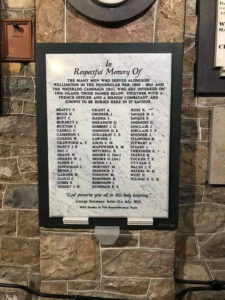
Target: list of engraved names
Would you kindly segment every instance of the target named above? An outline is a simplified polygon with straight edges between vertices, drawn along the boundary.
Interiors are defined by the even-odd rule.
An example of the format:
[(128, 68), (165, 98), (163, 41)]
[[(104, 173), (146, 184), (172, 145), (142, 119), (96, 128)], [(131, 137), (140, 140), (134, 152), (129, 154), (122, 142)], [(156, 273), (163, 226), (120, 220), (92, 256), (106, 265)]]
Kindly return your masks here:
[(46, 54), (47, 72), (47, 95), (48, 129), (50, 216), (71, 217), (126, 217), (131, 218), (168, 217), (169, 160), (170, 120), (171, 92), (171, 54), (137, 54)]

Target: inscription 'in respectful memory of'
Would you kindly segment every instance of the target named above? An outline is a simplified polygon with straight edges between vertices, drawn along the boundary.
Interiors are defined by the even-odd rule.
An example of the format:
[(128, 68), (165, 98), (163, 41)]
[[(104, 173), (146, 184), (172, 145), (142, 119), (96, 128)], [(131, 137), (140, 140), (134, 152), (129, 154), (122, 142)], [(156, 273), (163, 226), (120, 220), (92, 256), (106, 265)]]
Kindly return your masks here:
[(50, 217), (89, 217), (164, 218), (168, 218), (169, 194), (169, 159), (171, 95), (171, 76), (172, 54), (166, 53), (159, 54), (151, 53), (144, 54), (46, 54), (48, 134), (49, 180), (49, 201)]

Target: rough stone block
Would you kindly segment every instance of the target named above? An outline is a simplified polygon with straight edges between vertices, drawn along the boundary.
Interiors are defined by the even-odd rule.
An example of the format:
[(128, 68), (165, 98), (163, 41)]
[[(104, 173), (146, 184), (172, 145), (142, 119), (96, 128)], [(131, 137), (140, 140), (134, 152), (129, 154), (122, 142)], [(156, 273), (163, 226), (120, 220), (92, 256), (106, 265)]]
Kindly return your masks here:
[(4, 205), (14, 208), (27, 208), (25, 209), (37, 208), (38, 204), (38, 197), (37, 186), (33, 185), (8, 185), (6, 192), (4, 201)]
[(9, 116), (1, 117), (0, 120), (0, 133), (1, 131), (0, 139), (0, 143), (5, 144), (7, 144), (30, 145), (28, 144), (35, 145), (36, 143), (36, 118), (31, 116), (27, 116), (23, 115), (19, 116), (15, 116)]
[(102, 289), (105, 291), (109, 291), (119, 293), (129, 294), (136, 295), (146, 295), (149, 287), (149, 281), (151, 280), (146, 279), (142, 280), (144, 279), (120, 278), (115, 278), (103, 277), (102, 282)]
[(78, 281), (69, 281), (68, 284), (68, 290), (73, 291), (80, 291), (87, 290), (85, 291), (92, 290), (100, 290), (100, 282), (98, 281), (84, 281), (80, 280)]
[(41, 280), (40, 274), (38, 274), (28, 273), (29, 286), (33, 288), (33, 289), (40, 290)]
[(26, 70), (26, 75), (34, 77), (36, 76), (36, 63), (34, 62), (32, 62), (28, 64)]
[(202, 202), (203, 195), (204, 189), (204, 187), (202, 186), (198, 186), (182, 185), (180, 188), (180, 194), (179, 192), (180, 200), (179, 198), (180, 204), (190, 204)]
[(1, 72), (2, 76), (9, 76), (14, 75), (12, 76), (19, 75), (23, 75), (24, 73), (24, 69), (21, 63), (11, 63), (3, 62), (5, 63), (1, 63)]
[(198, 124), (197, 119), (182, 119), (181, 126), (181, 139), (192, 141), (196, 141), (198, 138)]
[(36, 23), (36, 9), (25, 9), (24, 12), (24, 19), (32, 19), (34, 23), (35, 21)]
[(214, 234), (197, 234), (198, 242), (200, 247), (208, 241), (213, 235)]
[(33, 172), (37, 171), (37, 157), (35, 156), (31, 156), (29, 157), (25, 157), (19, 158), (18, 162), (19, 168), (21, 172)]
[(43, 42), (41, 43), (52, 42), (64, 42), (64, 0), (37, 0), (36, 3), (36, 14), (37, 18), (36, 22), (37, 30), (36, 29), (37, 35), (37, 42)]
[(18, 284), (27, 285), (27, 272), (28, 272), (27, 268), (23, 267), (13, 266), (4, 266), (0, 265), (0, 281), (3, 282), (14, 283)]
[(174, 251), (152, 251), (140, 249), (135, 249), (129, 250), (123, 249), (125, 250), (104, 250), (102, 254), (103, 268), (103, 275), (121, 277), (119, 276), (134, 277), (156, 277), (165, 278), (172, 277), (174, 271), (173, 267), (174, 259)]
[(183, 93), (182, 104), (185, 105), (196, 105), (196, 99), (194, 95), (194, 91), (193, 90), (186, 89), (182, 91), (184, 92)]
[(198, 253), (197, 239), (196, 236), (190, 236), (186, 235), (182, 236), (181, 235), (177, 235), (176, 240), (176, 257), (180, 259), (184, 259), (193, 258), (197, 257)]
[(23, 10), (7, 9), (2, 9), (1, 12), (0, 16), (1, 20), (4, 19), (23, 19), (24, 17)]
[(21, 237), (39, 237), (40, 234), (39, 231), (38, 212), (36, 211), (25, 211), (19, 210), (18, 213), (18, 236)]
[(195, 36), (197, 31), (197, 25), (198, 21), (197, 16), (186, 16), (185, 21), (185, 34), (189, 36)]
[(41, 238), (41, 275), (43, 279), (60, 280), (67, 280), (83, 279), (94, 280), (98, 279), (99, 275), (99, 263), (100, 265), (99, 256), (99, 244), (95, 238), (91, 235), (77, 235), (71, 234), (64, 232), (63, 234), (57, 233), (42, 233)]
[(209, 129), (201, 129), (201, 141), (208, 142), (209, 140)]
[(35, 5), (34, 0), (18, 0), (20, 1), (16, 0), (3, 0), (5, 1), (7, 6), (9, 7), (7, 8), (20, 9), (29, 9), (34, 7)]
[(19, 100), (15, 99), (16, 100), (11, 100), (10, 104), (9, 113), (12, 114), (21, 114), (22, 112), (23, 104), (23, 100)]
[(184, 5), (185, 1), (183, 0), (160, 0), (158, 5), (156, 23), (156, 41), (159, 42), (182, 42), (183, 40), (184, 22)]
[(34, 274), (40, 274), (40, 264), (38, 264), (30, 266), (30, 272)]
[(194, 72), (194, 67), (196, 59), (196, 53), (195, 42), (195, 38), (193, 37), (186, 37), (185, 40), (184, 45), (185, 49), (184, 56), (184, 65), (183, 63), (184, 70), (184, 74), (189, 74)]
[(182, 143), (181, 146), (181, 156), (180, 177), (181, 183), (188, 184), (203, 184), (206, 182), (207, 178), (207, 171), (208, 149), (208, 145), (205, 143)]
[(183, 88), (189, 89), (187, 88), (191, 89), (193, 84), (193, 75), (191, 74), (184, 74), (183, 77)]
[(29, 102), (25, 101), (24, 104), (23, 113), (27, 114), (36, 115), (36, 103), (32, 102)]
[(37, 155), (37, 147), (35, 146), (22, 146), (16, 145), (12, 147), (12, 157), (27, 156)]
[(216, 106), (220, 106), (225, 105), (225, 98), (223, 97), (199, 97), (198, 100), (198, 105), (201, 106), (207, 106), (211, 107)]
[(216, 280), (223, 281), (225, 281), (225, 270), (223, 271), (212, 271), (213, 278)]
[(186, 118), (209, 118), (210, 116), (210, 108), (208, 107), (200, 107), (188, 105), (184, 105), (182, 108), (182, 116)]
[(16, 159), (5, 159), (0, 161), (0, 180), (1, 182), (12, 183), (19, 183), (23, 182), (22, 177), (20, 176), (18, 168)]
[(2, 113), (3, 115), (1, 116), (4, 116), (4, 114), (9, 114), (10, 112), (10, 101), (12, 101), (8, 98), (2, 98), (2, 106), (1, 104), (2, 109)]
[(204, 197), (204, 202), (208, 202), (212, 203), (223, 204), (224, 206), (225, 202), (225, 188), (223, 187), (206, 187)]
[[(118, 247), (120, 248), (121, 247), (138, 247), (138, 235), (130, 234), (120, 234), (120, 235), (117, 241), (111, 246), (109, 247), (116, 247), (114, 248)], [(109, 246), (100, 246), (103, 248), (107, 248)]]
[(216, 261), (208, 261), (208, 265), (211, 270), (217, 270), (215, 271), (221, 270), (225, 270), (225, 261), (223, 260), (220, 260)]
[(202, 246), (201, 250), (201, 254), (202, 258), (209, 259), (207, 260), (220, 259), (225, 259), (225, 233), (223, 232), (224, 233), (219, 233), (214, 236), (210, 239)]
[(37, 264), (39, 261), (39, 240), (32, 239), (10, 238), (2, 238), (1, 257), (2, 262), (5, 263), (11, 263), (15, 264), (28, 265)]
[(140, 240), (140, 247), (156, 248), (160, 249), (175, 249), (175, 231), (157, 231), (143, 230), (145, 231), (141, 231)]
[(147, 299), (152, 300), (174, 300), (175, 296), (175, 284), (173, 279), (166, 280), (164, 279), (157, 280), (153, 279), (152, 281), (151, 279), (150, 288), (149, 294), (147, 298)]
[(0, 144), (0, 158), (6, 158), (11, 156), (11, 146), (7, 145)]
[(177, 261), (176, 264), (176, 274), (177, 278), (179, 278), (187, 280), (204, 280), (202, 281), (212, 280), (212, 278), (208, 269), (205, 262), (191, 262)]
[(201, 291), (203, 292), (198, 292), (197, 295), (198, 295), (198, 299), (203, 300), (224, 300), (225, 298), (225, 291), (213, 292), (205, 291)]
[(26, 99), (33, 100), (34, 98), (34, 84), (32, 79), (27, 77), (9, 77), (5, 79), (2, 89), (3, 87), (3, 96), (6, 97), (11, 98)]
[(154, 5), (144, 16), (133, 22), (119, 28), (111, 28), (103, 27), (99, 28), (99, 25), (95, 24), (91, 22), (87, 19), (83, 17), (74, 9), (68, 4), (67, 11), (67, 42), (115, 42), (152, 42), (153, 38), (154, 19), (155, 7)]
[(46, 293), (52, 293), (57, 294), (55, 293), (62, 294), (66, 294), (67, 292), (67, 282), (65, 281), (54, 282), (48, 281), (50, 282), (41, 281), (41, 292)]
[(205, 128), (201, 129), (201, 141), (204, 142), (208, 142), (209, 140), (209, 129), (203, 129)]
[(209, 119), (200, 119), (200, 127), (205, 129), (209, 129), (210, 127), (210, 123)]
[(193, 233), (195, 232), (194, 223), (194, 207), (192, 206), (188, 206), (190, 207), (180, 207), (179, 210), (179, 221), (178, 228), (179, 232), (184, 233)]
[(186, 13), (188, 16), (192, 15), (196, 15), (196, 4), (197, 6), (196, 0), (187, 0), (186, 3)]
[(212, 129), (210, 159), (209, 182), (211, 184), (225, 184), (225, 137), (224, 133), (225, 123), (225, 107), (215, 107), (213, 111), (212, 125)]
[(4, 192), (6, 188), (6, 184), (2, 184), (1, 182), (0, 187), (0, 193), (4, 193)]
[(15, 211), (5, 210), (0, 210), (0, 235), (3, 236), (15, 236), (16, 234), (16, 213)]
[(192, 232), (201, 233), (213, 233), (218, 232), (224, 230), (225, 216), (225, 207), (220, 206), (212, 204), (199, 204), (195, 206), (189, 205), (191, 206), (186, 206), (180, 207), (179, 212), (179, 224), (178, 228), (180, 232), (185, 233), (194, 233)]
[(38, 182), (38, 172), (33, 172), (29, 173), (23, 173), (23, 175), (22, 175), (24, 179), (25, 183), (30, 184), (37, 184)]
[(13, 290), (7, 289), (6, 288), (4, 292), (0, 292), (0, 299), (3, 300), (7, 300), (11, 299), (22, 300), (26, 299), (27, 295), (27, 293), (22, 291), (16, 291), (12, 292), (12, 291)]
[(115, 299), (116, 296), (116, 299), (120, 299), (135, 300), (146, 300), (146, 294), (145, 296), (129, 295), (131, 294), (127, 295), (118, 293), (107, 292), (103, 291), (82, 291), (76, 292), (70, 291), (69, 294), (72, 295), (79, 295), (89, 297), (95, 297), (95, 298), (100, 300), (101, 299), (112, 299), (116, 300)]

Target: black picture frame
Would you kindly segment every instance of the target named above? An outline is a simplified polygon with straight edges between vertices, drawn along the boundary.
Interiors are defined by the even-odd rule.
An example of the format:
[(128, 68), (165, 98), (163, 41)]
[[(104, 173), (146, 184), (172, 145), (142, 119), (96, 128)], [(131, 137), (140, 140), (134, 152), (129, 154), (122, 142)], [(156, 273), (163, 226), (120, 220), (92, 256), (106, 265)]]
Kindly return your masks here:
[(208, 96), (225, 96), (225, 78), (220, 78), (220, 69), (214, 67), (215, 42), (216, 20), (216, 0), (198, 0), (197, 12), (199, 17), (198, 34), (198, 41), (197, 60), (196, 69), (195, 92), (196, 95)]
[[(40, 226), (48, 228), (93, 228), (96, 226), (118, 226), (122, 229), (174, 229), (177, 227), (178, 219), (179, 183), (180, 138), (181, 111), (182, 95), (182, 77), (183, 55), (183, 43), (141, 44), (137, 43), (123, 44), (75, 44), (36, 44), (37, 103), (38, 150), (39, 187), (39, 209), (40, 207), (39, 220)], [(47, 53), (103, 53), (172, 53), (172, 59), (171, 116), (170, 147), (169, 192), (169, 218), (162, 218), (154, 219), (154, 226), (127, 226), (127, 218), (89, 218), (89, 225), (64, 225), (62, 218), (49, 218), (49, 198), (48, 175), (48, 151), (47, 128), (46, 86), (46, 64), (45, 57)]]

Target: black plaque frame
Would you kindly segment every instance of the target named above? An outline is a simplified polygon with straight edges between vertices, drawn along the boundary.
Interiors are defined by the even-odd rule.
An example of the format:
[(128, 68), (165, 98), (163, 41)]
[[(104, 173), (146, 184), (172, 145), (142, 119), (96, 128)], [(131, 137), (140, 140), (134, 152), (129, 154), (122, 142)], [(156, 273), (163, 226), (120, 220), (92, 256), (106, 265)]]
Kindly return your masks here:
[(215, 40), (216, 20), (216, 0), (198, 0), (198, 4), (197, 11), (199, 16), (198, 35), (198, 56), (197, 61), (195, 91), (196, 95), (225, 96), (225, 78), (219, 78), (220, 70), (214, 67)]
[[(181, 113), (182, 91), (182, 76), (183, 54), (183, 44), (134, 44), (129, 44), (37, 44), (36, 49), (37, 83), (37, 107), (38, 113), (37, 117), (38, 135), (38, 157), (39, 179), (39, 206), (40, 210), (39, 219), (40, 226), (51, 228), (93, 228), (96, 226), (118, 226), (122, 229), (173, 229), (177, 228), (178, 218), (179, 175), (180, 139), (180, 125)], [(49, 198), (48, 175), (48, 151), (47, 128), (46, 86), (46, 66), (45, 55), (48, 53), (130, 53), (172, 53), (172, 67), (171, 112), (170, 152), (169, 187), (169, 218), (162, 218), (154, 219), (154, 226), (127, 226), (127, 218), (89, 218), (89, 225), (64, 225), (62, 218), (49, 218)]]

